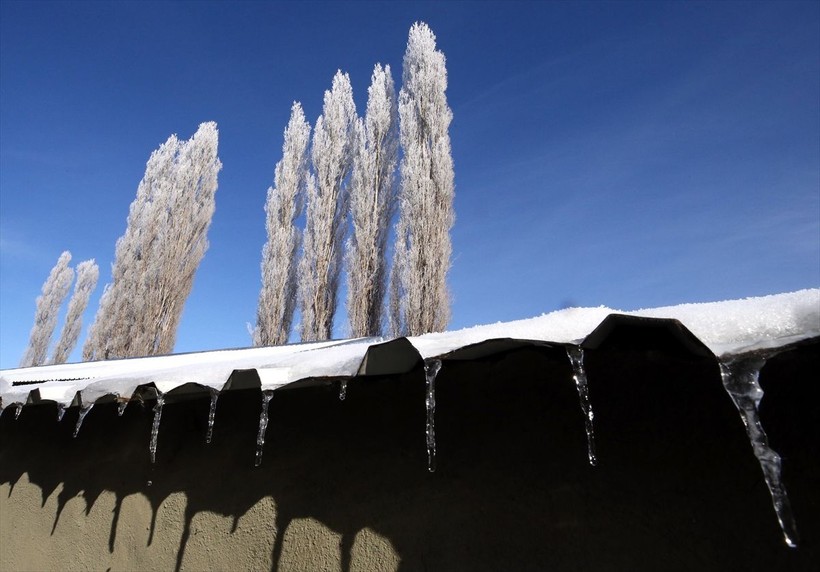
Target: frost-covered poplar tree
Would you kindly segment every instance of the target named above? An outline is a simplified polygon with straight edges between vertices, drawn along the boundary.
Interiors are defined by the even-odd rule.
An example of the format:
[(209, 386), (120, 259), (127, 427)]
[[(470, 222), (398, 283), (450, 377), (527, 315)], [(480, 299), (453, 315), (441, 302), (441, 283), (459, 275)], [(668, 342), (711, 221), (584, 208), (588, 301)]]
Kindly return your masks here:
[(65, 321), (59, 338), (53, 351), (51, 363), (56, 364), (65, 363), (76, 344), (79, 337), (82, 325), (82, 316), (88, 304), (91, 293), (96, 287), (99, 275), (99, 268), (93, 259), (78, 263), (76, 270), (76, 280), (73, 294), (69, 301)]
[(36, 301), (36, 308), (33, 326), (31, 330), (29, 344), (20, 363), (21, 367), (39, 366), (45, 363), (50, 342), (57, 323), (59, 311), (70, 288), (74, 275), (73, 269), (69, 267), (71, 256), (70, 252), (64, 251), (59, 258), (42, 287), (41, 294)]
[(382, 331), (382, 311), (386, 287), (386, 249), (389, 226), (396, 209), (396, 187), (394, 178), (398, 152), (398, 125), (396, 93), (389, 67), (376, 64), (371, 79), (365, 117), (357, 121), (358, 132), (350, 190), (350, 207), (352, 230), (347, 249), (347, 271), (348, 281), (347, 310), (352, 336), (357, 337), (381, 335)]
[(268, 189), (265, 207), (268, 242), (263, 246), (261, 267), (262, 283), (257, 312), (256, 326), (253, 332), (253, 342), (255, 346), (281, 345), (288, 341), (297, 298), (297, 256), (300, 243), (300, 236), (294, 221), (302, 214), (305, 188), (308, 180), (308, 145), (310, 141), (310, 124), (306, 121), (301, 105), (295, 101), (292, 106), (290, 119), (284, 133), (283, 156), (275, 167), (274, 186)]
[(352, 168), (352, 154), (354, 147), (356, 113), (349, 76), (340, 71), (334, 76), (331, 90), (324, 93), (323, 113), (315, 124), (311, 154), (315, 179), (307, 182), (307, 212), (304, 232), (303, 255), (299, 265), (301, 324), (301, 339), (306, 342), (331, 338), (333, 319), (335, 314), (340, 273), (343, 261), (342, 250), (346, 229), (345, 225), (348, 208), (348, 194), (345, 185)]
[(425, 23), (416, 23), (411, 28), (403, 63), (403, 83), (399, 97), (400, 138), (403, 154), (400, 170), (400, 213), (396, 228), (396, 243), (391, 281), (390, 322), (394, 335), (416, 335), (444, 329), (449, 320), (450, 311), (446, 277), (450, 266), (451, 250), (450, 230), (454, 223), (454, 173), (448, 129), (453, 116), (446, 100), (447, 76), (444, 54), (436, 49), (435, 35)]
[(140, 333), (144, 327), (146, 300), (143, 296), (149, 282), (158, 272), (158, 265), (161, 249), (158, 239), (160, 234), (158, 211), (168, 207), (169, 197), (173, 192), (176, 158), (179, 152), (180, 141), (174, 134), (152, 153), (146, 165), (145, 174), (137, 189), (137, 196), (130, 206), (125, 234), (116, 241), (115, 260), (112, 266), (112, 281), (105, 287), (95, 319), (90, 328), (83, 350), (83, 360), (136, 356), (142, 344)]
[(115, 259), (112, 269), (112, 281), (103, 294), (98, 312), (83, 351), (83, 359), (104, 359), (168, 353), (173, 349), (177, 328), (184, 304), (191, 290), (195, 272), (208, 247), (207, 232), (214, 212), (217, 177), (221, 164), (217, 156), (218, 132), (215, 122), (202, 123), (190, 140), (181, 142), (173, 135), (150, 157), (135, 200), (131, 205), (125, 234), (117, 242)]
[(218, 157), (218, 130), (215, 122), (202, 123), (192, 138), (181, 145), (177, 163), (175, 191), (171, 197), (170, 206), (162, 212), (162, 233), (159, 238), (164, 245), (163, 265), (158, 284), (148, 288), (149, 300), (147, 327), (143, 330), (147, 335), (146, 346), (150, 352), (158, 354), (170, 353), (173, 349), (184, 305), (192, 289), (195, 274), (209, 246), (207, 235), (215, 210), (215, 195), (218, 184), (217, 177), (222, 165)]

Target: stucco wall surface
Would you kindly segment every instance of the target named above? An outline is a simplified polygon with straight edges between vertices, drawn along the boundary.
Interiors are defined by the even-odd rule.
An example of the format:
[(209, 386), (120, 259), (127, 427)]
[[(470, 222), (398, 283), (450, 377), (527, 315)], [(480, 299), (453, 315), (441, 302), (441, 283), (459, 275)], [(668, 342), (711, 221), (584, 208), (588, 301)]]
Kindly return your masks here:
[[(115, 532), (111, 528), (117, 500), (113, 493), (103, 491), (90, 508), (81, 494), (70, 499), (61, 510), (59, 522), (54, 527), (54, 518), (59, 509), (58, 498), (62, 488), (56, 489), (41, 508), (41, 490), (24, 476), (13, 488), (7, 484), (0, 485), (0, 494), (4, 498), (0, 515), (0, 531), (5, 549), (1, 551), (0, 569), (27, 571), (60, 570), (172, 570), (179, 564), (181, 570), (270, 570), (274, 540), (278, 532), (275, 526), (275, 505), (270, 497), (263, 498), (239, 519), (234, 530), (233, 518), (206, 511), (198, 513), (192, 520), (183, 558), (177, 563), (185, 513), (185, 494), (173, 493), (160, 504), (153, 536), (151, 532), (152, 506), (142, 494), (132, 494), (122, 500)], [(313, 518), (292, 520), (284, 534), (284, 547), (278, 569), (341, 571), (341, 536)], [(358, 532), (353, 541), (350, 570), (397, 570), (398, 558), (388, 540), (365, 528)]]

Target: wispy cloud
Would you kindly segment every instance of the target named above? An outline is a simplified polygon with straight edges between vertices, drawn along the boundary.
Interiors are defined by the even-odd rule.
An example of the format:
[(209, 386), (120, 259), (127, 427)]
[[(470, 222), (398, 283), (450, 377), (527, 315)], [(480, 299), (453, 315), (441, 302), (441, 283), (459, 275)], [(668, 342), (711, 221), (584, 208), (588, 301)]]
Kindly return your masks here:
[(24, 241), (11, 239), (4, 236), (0, 235), (0, 257), (6, 257), (20, 259), (32, 259), (37, 257), (38, 253), (37, 249)]

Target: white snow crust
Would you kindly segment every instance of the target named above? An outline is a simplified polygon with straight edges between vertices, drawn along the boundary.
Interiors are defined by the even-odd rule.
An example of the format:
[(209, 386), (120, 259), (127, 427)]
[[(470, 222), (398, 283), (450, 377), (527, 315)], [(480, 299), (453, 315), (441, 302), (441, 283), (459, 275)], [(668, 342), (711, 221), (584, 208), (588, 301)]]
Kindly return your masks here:
[[(213, 351), (152, 357), (0, 370), (0, 396), (3, 408), (15, 404), (25, 405), (37, 399), (54, 401), (65, 406), (92, 403), (111, 394), (128, 400), (140, 385), (154, 383), (158, 391), (165, 393), (190, 382), (221, 391), (234, 370), (256, 370), (263, 389), (274, 389), (302, 379), (326, 377), (345, 378), (356, 375), (369, 346), (386, 341), (380, 337), (260, 348)], [(565, 309), (533, 318), (407, 338), (423, 358), (433, 358), (466, 346), (492, 339), (505, 338), (562, 343), (580, 343), (611, 313), (654, 318), (677, 319), (718, 356), (784, 346), (802, 340), (820, 336), (820, 289), (808, 289), (790, 293), (721, 302), (690, 304), (623, 312), (604, 307)]]
[(449, 332), (429, 334), (409, 339), (425, 359), (441, 355), (467, 345), (495, 338), (508, 338), (566, 343), (578, 343), (588, 336), (610, 313), (655, 318), (677, 319), (709, 348), (716, 356), (784, 345), (820, 335), (820, 289), (808, 289), (790, 293), (720, 302), (689, 304), (632, 311), (622, 311), (602, 306), (595, 308), (570, 308), (527, 319), (480, 326)]

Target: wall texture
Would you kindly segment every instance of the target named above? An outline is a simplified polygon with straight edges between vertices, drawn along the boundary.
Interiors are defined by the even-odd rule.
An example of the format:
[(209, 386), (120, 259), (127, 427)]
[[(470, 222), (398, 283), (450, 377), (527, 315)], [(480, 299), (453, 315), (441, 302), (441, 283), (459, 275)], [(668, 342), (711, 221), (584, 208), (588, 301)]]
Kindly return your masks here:
[(277, 391), (273, 399), (262, 467), (253, 466), (260, 400), (259, 390), (228, 391), (219, 400), (213, 442), (205, 445), (208, 397), (169, 402), (163, 410), (156, 464), (150, 464), (151, 403), (131, 403), (120, 418), (114, 404), (94, 406), (76, 439), (71, 438), (78, 412), (72, 408), (58, 424), (54, 405), (26, 406), (17, 422), (10, 410), (0, 416), (0, 568), (4, 570), (443, 570), (817, 570), (820, 529), (820, 407), (818, 343), (806, 344), (769, 361), (760, 380), (767, 392), (760, 410), (773, 445), (783, 454), (785, 479), (801, 535), (799, 549), (788, 549), (783, 542), (766, 487), (736, 410), (722, 388), (716, 362), (664, 343), (656, 347), (620, 334), (586, 355), (599, 466), (588, 466), (583, 420), (567, 357), (557, 348), (522, 348), (479, 360), (446, 363), (437, 382), (438, 470), (426, 472), (424, 386), (420, 368), (402, 377), (353, 379), (342, 402), (333, 383)]

